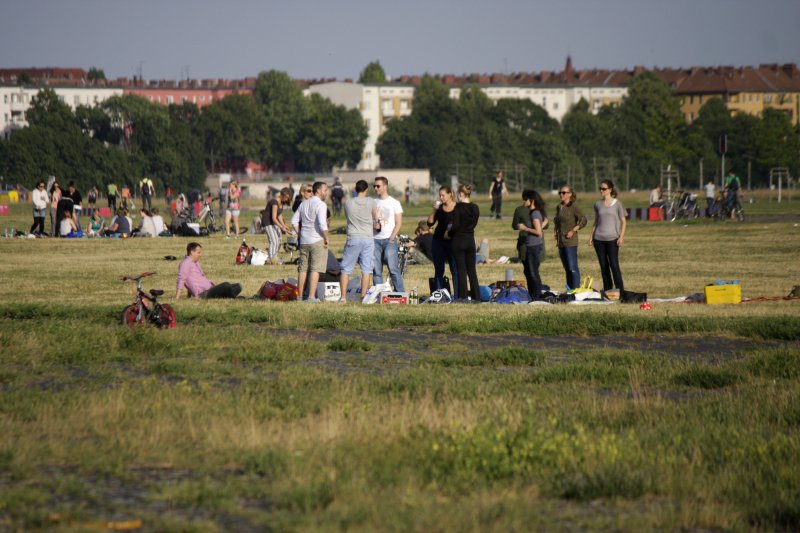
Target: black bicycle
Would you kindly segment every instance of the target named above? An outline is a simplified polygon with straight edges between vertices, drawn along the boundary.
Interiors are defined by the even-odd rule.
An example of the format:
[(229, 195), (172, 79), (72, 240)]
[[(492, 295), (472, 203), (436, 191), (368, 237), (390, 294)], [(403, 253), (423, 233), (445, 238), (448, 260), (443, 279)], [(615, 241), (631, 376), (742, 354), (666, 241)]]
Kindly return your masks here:
[(417, 264), (411, 253), (409, 248), (405, 245), (410, 244), (411, 240), (406, 234), (401, 234), (397, 236), (398, 244), (398, 267), (402, 275), (406, 274), (408, 265)]

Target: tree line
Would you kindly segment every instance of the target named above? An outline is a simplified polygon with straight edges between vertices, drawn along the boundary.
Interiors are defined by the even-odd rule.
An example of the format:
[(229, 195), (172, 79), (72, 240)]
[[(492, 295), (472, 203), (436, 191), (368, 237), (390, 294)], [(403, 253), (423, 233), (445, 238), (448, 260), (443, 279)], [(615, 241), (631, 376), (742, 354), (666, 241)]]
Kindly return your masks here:
[(44, 89), (33, 98), (27, 114), (28, 127), (15, 131), (8, 139), (0, 140), (0, 173), (7, 183), (18, 183), (30, 188), (39, 180), (55, 174), (62, 182), (74, 181), (80, 190), (110, 182), (135, 184), (145, 174), (162, 186), (167, 183), (177, 190), (202, 189), (208, 172), (224, 171), (231, 162), (244, 161), (266, 162), (271, 168), (313, 172), (328, 171), (334, 166), (355, 166), (361, 157), (368, 131), (357, 110), (349, 110), (317, 95), (307, 98), (286, 73), (270, 71), (260, 74), (253, 94), (236, 94), (217, 100), (202, 108), (188, 102), (164, 106), (135, 95), (113, 96), (96, 107), (80, 106), (74, 111), (50, 89)]
[[(796, 177), (800, 163), (800, 134), (785, 113), (771, 108), (758, 117), (740, 113), (733, 117), (719, 98), (708, 100), (691, 126), (685, 123), (673, 91), (652, 73), (644, 73), (630, 80), (628, 95), (620, 106), (604, 106), (594, 115), (585, 100), (571, 107), (560, 124), (541, 107), (528, 100), (504, 99), (494, 103), (476, 86), (465, 88), (458, 99), (450, 99), (448, 88), (431, 76), (425, 76), (418, 87), (411, 115), (389, 121), (377, 147), (383, 168), (430, 168), (432, 177), (445, 184), (454, 175), (485, 189), (497, 168), (518, 169), (524, 185), (545, 188), (567, 181), (582, 187), (593, 187), (593, 177), (613, 177), (623, 186), (648, 189), (659, 181), (660, 169), (668, 165), (679, 171), (684, 183), (697, 184), (702, 161), (705, 181), (719, 172), (718, 138), (727, 134), (727, 166), (743, 177), (750, 163), (754, 186), (766, 186), (770, 168), (787, 166)], [(134, 95), (114, 96), (96, 107), (80, 106), (73, 112), (51, 89), (42, 90), (33, 100), (27, 115), (29, 126), (0, 141), (0, 173), (7, 183), (20, 183), (28, 187), (52, 174), (64, 182), (73, 181), (82, 189), (112, 181), (135, 183), (144, 175), (180, 190), (202, 187), (207, 173), (223, 170), (233, 161), (259, 161), (276, 170), (325, 172), (334, 167), (355, 167), (360, 159), (368, 131), (358, 110), (338, 106), (318, 95), (305, 96), (286, 72), (261, 72), (253, 94), (234, 94), (201, 108), (189, 102), (164, 106)], [(377, 83), (386, 78), (379, 63), (373, 62), (362, 73), (363, 81)]]
[(630, 80), (628, 95), (620, 106), (603, 106), (596, 115), (591, 113), (588, 102), (582, 100), (568, 111), (560, 124), (541, 107), (531, 101), (506, 99), (494, 103), (477, 87), (465, 88), (457, 100), (449, 98), (449, 89), (433, 77), (424, 77), (417, 91), (412, 114), (389, 122), (376, 150), (385, 168), (429, 168), (440, 183), (448, 183), (450, 176), (458, 174), (461, 181), (469, 181), (486, 191), (496, 169), (522, 169), (525, 186), (552, 187), (566, 181), (590, 187), (598, 173), (600, 179), (609, 177), (630, 188), (650, 188), (659, 182), (662, 166), (678, 171), (684, 184), (697, 187), (702, 160), (704, 182), (719, 175), (718, 141), (721, 134), (727, 134), (726, 168), (733, 168), (742, 178), (751, 164), (753, 186), (765, 186), (772, 167), (788, 167), (795, 176), (800, 172), (800, 137), (787, 114), (768, 108), (760, 118), (742, 113), (732, 117), (721, 98), (712, 98), (702, 108), (697, 119), (690, 125), (686, 124), (673, 91), (652, 73), (644, 73)]

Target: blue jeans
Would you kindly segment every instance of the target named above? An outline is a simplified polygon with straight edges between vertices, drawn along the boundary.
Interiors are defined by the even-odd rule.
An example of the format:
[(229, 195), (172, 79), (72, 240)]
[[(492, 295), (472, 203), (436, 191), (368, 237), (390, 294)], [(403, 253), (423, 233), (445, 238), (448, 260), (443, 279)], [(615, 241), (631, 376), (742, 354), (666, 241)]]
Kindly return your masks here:
[(399, 269), (398, 260), (398, 243), (396, 239), (393, 242), (388, 239), (374, 239), (375, 248), (374, 255), (375, 261), (373, 267), (374, 284), (377, 285), (383, 283), (383, 264), (387, 265), (394, 290), (400, 292), (404, 292), (404, 287), (402, 275)]
[(453, 296), (457, 295), (458, 285), (457, 269), (450, 242), (440, 239), (433, 238), (432, 243), (432, 251), (434, 267), (435, 290), (445, 288), (444, 280), (445, 270), (445, 265), (449, 264), (451, 275)]
[(570, 289), (575, 289), (579, 287), (581, 282), (577, 256), (577, 246), (573, 246), (569, 247), (563, 247), (559, 248), (559, 255), (566, 274), (566, 283)]

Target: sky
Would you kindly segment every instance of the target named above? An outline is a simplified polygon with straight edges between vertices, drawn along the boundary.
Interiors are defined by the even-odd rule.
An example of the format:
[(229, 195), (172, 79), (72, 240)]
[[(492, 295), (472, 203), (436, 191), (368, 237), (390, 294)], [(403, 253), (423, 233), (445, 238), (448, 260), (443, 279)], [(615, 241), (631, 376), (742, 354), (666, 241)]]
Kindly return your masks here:
[(146, 79), (224, 78), (238, 79), (275, 69), (299, 79), (356, 79), (369, 62), (378, 60), (388, 75), (536, 72), (544, 70), (562, 71), (568, 53), (576, 69), (621, 69), (634, 67), (749, 66), (772, 63), (800, 63), (800, 0), (393, 0), (45, 0), (0, 0), (0, 68), (54, 67), (103, 68), (107, 78), (142, 76)]

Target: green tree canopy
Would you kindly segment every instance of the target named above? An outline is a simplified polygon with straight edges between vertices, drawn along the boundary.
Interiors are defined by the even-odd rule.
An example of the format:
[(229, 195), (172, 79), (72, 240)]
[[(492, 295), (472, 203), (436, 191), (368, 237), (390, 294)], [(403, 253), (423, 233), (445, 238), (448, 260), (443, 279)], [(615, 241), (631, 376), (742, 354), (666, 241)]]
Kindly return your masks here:
[(363, 84), (378, 83), (386, 83), (387, 80), (385, 72), (379, 61), (370, 62), (361, 72), (359, 76), (358, 82)]

